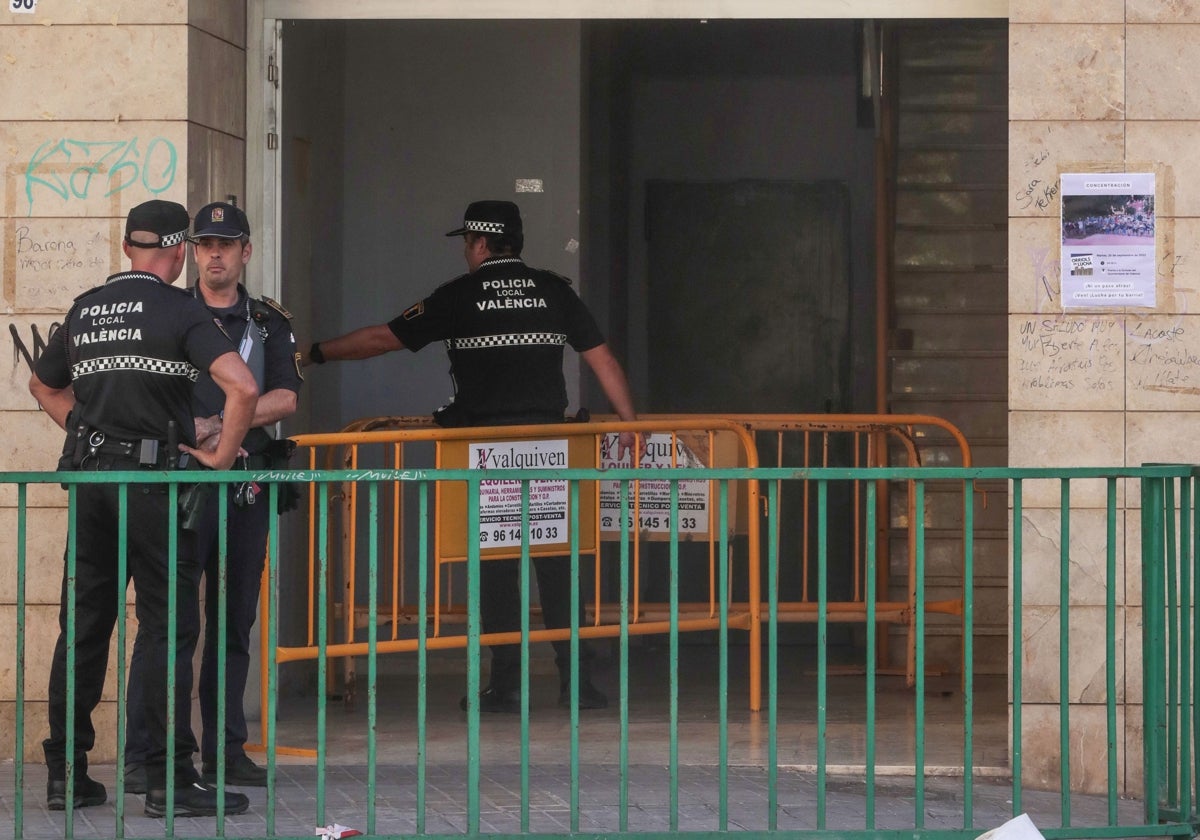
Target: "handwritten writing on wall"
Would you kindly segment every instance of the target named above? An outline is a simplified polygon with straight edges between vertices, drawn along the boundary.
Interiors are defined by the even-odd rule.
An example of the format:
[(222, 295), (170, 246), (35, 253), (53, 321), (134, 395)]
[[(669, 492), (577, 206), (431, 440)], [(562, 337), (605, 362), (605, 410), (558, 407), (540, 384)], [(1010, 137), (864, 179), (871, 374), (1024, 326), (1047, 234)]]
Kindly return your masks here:
[[(171, 140), (158, 136), (145, 140), (136, 136), (127, 139), (90, 141), (65, 138), (41, 143), (29, 158), (24, 171), (24, 194), (27, 204), (27, 215), (33, 216), (35, 204), (48, 201), (60, 203), (99, 197), (109, 197), (132, 187), (139, 187), (151, 196), (159, 195), (173, 186), (177, 175), (178, 155), (175, 144)], [(45, 208), (38, 206), (39, 213), (45, 213)]]
[(121, 263), (120, 240), (122, 229), (120, 219), (59, 218), (36, 218), (5, 219), (2, 227), (4, 239), (3, 272), (3, 296), (5, 305), (18, 312), (63, 312), (80, 293), (102, 282), (109, 275), (119, 270)]
[(1124, 337), (1120, 320), (1111, 316), (1072, 316), (1057, 314), (1015, 319), (1016, 335), (1011, 343), (1010, 373), (1010, 407), (1017, 409), (1062, 409), (1120, 410), (1124, 401), (1124, 368), (1122, 360)]
[(1162, 315), (1126, 319), (1127, 346), (1126, 357), (1130, 390), (1129, 408), (1145, 410), (1168, 410), (1195, 409), (1200, 406), (1200, 316), (1182, 315)]

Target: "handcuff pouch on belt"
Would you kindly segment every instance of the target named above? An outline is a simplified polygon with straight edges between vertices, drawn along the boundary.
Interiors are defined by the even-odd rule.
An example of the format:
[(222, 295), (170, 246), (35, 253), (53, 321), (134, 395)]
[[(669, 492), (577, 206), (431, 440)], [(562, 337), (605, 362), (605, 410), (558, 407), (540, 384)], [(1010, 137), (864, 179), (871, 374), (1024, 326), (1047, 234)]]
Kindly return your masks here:
[[(296, 446), (295, 442), (289, 439), (271, 439), (261, 452), (240, 458), (237, 463), (240, 468), (251, 470), (265, 469), (270, 470), (286, 469)], [(246, 481), (234, 484), (233, 501), (236, 507), (244, 510), (255, 504), (258, 496), (265, 488), (255, 482)], [(293, 482), (279, 482), (276, 512), (282, 514), (298, 507), (301, 496), (298, 483)]]

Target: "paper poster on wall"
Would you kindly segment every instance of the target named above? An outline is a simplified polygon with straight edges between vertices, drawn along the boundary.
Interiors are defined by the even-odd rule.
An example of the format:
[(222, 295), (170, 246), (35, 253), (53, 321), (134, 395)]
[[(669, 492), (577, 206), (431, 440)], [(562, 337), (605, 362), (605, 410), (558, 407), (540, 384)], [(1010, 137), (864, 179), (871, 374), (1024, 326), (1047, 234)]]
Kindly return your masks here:
[(1061, 283), (1064, 309), (1083, 307), (1155, 307), (1155, 175), (1151, 173), (1063, 173), (1061, 177)]
[[(480, 525), (479, 542), (482, 549), (522, 545), (522, 490), (520, 480), (485, 479), (480, 482)], [(568, 465), (568, 441), (551, 440), (472, 443), (469, 447), (469, 464), (472, 469), (565, 469)], [(568, 485), (567, 480), (531, 481), (529, 495), (530, 545), (561, 543), (567, 541)]]
[[(654, 533), (667, 534), (671, 529), (671, 485), (667, 480), (639, 480), (637, 484), (637, 523), (631, 522), (631, 529)], [(652, 434), (641, 436), (642, 450), (638, 465), (640, 469), (701, 468), (704, 464), (681, 439), (670, 434)], [(679, 482), (676, 520), (679, 534), (707, 533), (709, 529), (709, 480), (685, 480)], [(608, 533), (620, 532), (620, 481), (601, 481), (600, 489), (601, 531)], [(606, 434), (601, 445), (601, 469), (631, 467), (630, 455), (618, 459), (618, 434)], [(628, 513), (632, 517), (635, 505), (632, 485), (628, 497)]]

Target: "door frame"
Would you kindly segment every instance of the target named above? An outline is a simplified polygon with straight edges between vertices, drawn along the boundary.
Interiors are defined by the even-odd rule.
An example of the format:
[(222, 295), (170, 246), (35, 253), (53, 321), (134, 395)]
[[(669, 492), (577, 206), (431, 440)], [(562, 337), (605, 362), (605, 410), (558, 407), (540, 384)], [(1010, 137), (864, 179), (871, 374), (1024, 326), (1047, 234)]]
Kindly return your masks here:
[[(356, 0), (352, 4), (335, 0), (246, 0), (246, 203), (250, 217), (261, 221), (255, 252), (263, 283), (261, 292), (279, 298), (282, 292), (280, 226), (281, 154), (278, 136), (281, 117), (283, 66), (282, 20), (419, 19), (753, 19), (845, 19), (1008, 18), (1010, 0), (809, 0), (801, 5), (787, 0), (739, 0), (731, 6), (726, 0), (489, 0), (485, 5), (474, 0)], [(275, 136), (274, 147), (268, 149), (268, 136)]]

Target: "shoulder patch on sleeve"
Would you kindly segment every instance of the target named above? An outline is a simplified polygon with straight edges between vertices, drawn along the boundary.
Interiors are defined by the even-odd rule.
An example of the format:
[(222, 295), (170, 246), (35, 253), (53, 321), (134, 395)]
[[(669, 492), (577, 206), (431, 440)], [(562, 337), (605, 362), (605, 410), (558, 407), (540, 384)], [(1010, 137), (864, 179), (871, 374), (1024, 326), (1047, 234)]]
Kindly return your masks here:
[(404, 310), (401, 317), (405, 320), (410, 320), (422, 316), (424, 313), (424, 301), (421, 301)]
[(261, 300), (289, 321), (293, 318), (291, 314), (282, 304), (267, 296), (262, 296)]

